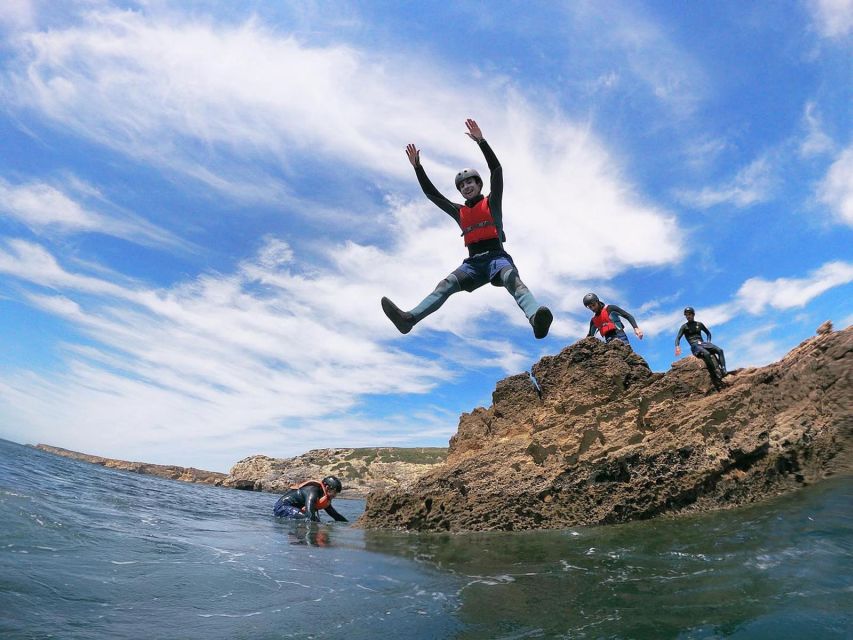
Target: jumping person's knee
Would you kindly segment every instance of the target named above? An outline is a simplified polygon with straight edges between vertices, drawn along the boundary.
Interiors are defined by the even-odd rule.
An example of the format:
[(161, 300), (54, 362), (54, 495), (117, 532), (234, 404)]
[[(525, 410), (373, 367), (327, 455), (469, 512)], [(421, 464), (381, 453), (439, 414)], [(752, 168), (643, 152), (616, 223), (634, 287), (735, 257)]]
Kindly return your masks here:
[(460, 291), (461, 287), (458, 279), (454, 274), (450, 274), (438, 283), (435, 289), (436, 292), (444, 295), (448, 295)]
[(514, 292), (515, 290), (525, 286), (520, 277), (516, 268), (512, 267), (504, 267), (500, 272), (500, 279), (503, 286), (511, 292)]

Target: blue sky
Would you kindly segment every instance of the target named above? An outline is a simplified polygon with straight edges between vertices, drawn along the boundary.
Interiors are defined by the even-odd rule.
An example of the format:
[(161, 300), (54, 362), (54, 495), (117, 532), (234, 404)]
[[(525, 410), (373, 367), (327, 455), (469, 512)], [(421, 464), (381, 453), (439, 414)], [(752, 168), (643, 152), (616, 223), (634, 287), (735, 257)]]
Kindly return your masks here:
[[(462, 412), (489, 405), (494, 384), (585, 336), (589, 317), (580, 300), (588, 290), (633, 312), (647, 336), (633, 345), (658, 372), (670, 367), (683, 306), (693, 305), (734, 367), (766, 364), (808, 337), (827, 318), (842, 328), (853, 321), (853, 0), (809, 0), (773, 3), (557, 2), (504, 3), (138, 2), (5, 0), (0, 8), (0, 394), (0, 437), (27, 443), (43, 442), (105, 456), (223, 470), (247, 455), (289, 456), (328, 446), (445, 446)], [(480, 151), (464, 134), (467, 117), (475, 117), (504, 167), (506, 244), (529, 288), (556, 313), (550, 336), (538, 342), (508, 293), (493, 287), (455, 296), (408, 335), (401, 336), (380, 312), (381, 295), (411, 308), (466, 256), (454, 222), (424, 198), (403, 150), (408, 142), (419, 146), (424, 167), (440, 190), (453, 197), (453, 174), (464, 166), (486, 169)]]

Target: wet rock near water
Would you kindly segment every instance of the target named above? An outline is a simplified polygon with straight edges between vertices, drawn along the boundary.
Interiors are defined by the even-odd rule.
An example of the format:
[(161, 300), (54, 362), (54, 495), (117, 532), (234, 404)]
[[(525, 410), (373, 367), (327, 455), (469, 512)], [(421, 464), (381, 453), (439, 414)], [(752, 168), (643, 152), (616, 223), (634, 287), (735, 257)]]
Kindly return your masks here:
[(589, 337), (539, 361), (532, 370), (543, 391), (541, 399), (527, 374), (512, 376), (497, 383), (492, 405), (462, 415), (445, 462), (404, 486), (370, 493), (360, 526), (429, 531), (517, 530), (604, 524), (731, 507), (764, 500), (834, 475), (853, 472), (853, 412), (851, 408), (851, 358), (853, 327), (836, 332), (826, 322), (814, 337), (802, 343), (780, 361), (763, 367), (742, 369), (727, 377), (722, 392), (714, 391), (703, 362), (690, 356), (677, 361), (667, 373), (653, 373), (643, 359), (617, 340), (607, 344)]

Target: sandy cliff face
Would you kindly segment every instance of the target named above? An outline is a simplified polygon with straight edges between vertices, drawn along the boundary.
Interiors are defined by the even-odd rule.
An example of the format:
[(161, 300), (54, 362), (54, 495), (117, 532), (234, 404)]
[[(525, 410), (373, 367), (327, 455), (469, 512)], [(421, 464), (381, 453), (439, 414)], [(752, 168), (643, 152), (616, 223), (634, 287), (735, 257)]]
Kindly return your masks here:
[(263, 455), (252, 456), (236, 463), (225, 480), (223, 486), (252, 490), (283, 493), (293, 484), (309, 479), (320, 479), (328, 475), (336, 475), (342, 480), (344, 487), (343, 497), (363, 497), (373, 490), (393, 490), (414, 480), (444, 461), (447, 453), (447, 448), (336, 448), (315, 450), (292, 458), (274, 458)]
[(834, 333), (823, 327), (819, 335), (801, 344), (780, 361), (765, 367), (740, 370), (728, 378), (722, 393), (713, 392), (702, 361), (689, 357), (676, 362), (666, 374), (652, 373), (642, 358), (616, 341), (608, 345), (589, 337), (536, 364), (533, 371), (542, 388), (541, 400), (525, 374), (499, 381), (493, 395), (493, 405), (462, 416), (445, 463), (416, 480), (404, 490), (376, 491), (369, 496), (362, 526), (444, 531), (552, 528), (627, 521), (681, 512), (724, 508), (752, 502), (783, 493), (835, 473), (852, 472), (853, 416), (851, 409), (851, 358), (853, 327)]

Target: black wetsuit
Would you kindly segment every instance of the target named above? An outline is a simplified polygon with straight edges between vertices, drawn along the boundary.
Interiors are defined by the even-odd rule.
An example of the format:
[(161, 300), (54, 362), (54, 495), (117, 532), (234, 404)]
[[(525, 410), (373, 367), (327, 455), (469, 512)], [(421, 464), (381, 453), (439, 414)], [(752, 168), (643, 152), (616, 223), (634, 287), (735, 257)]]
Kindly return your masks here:
[[(490, 173), (490, 187), (491, 191), (488, 196), (489, 209), (499, 234), (499, 238), (484, 240), (468, 245), (469, 257), (489, 251), (499, 251), (503, 249), (502, 243), (505, 239), (502, 222), (502, 197), (503, 187), (502, 168), (495, 154), (484, 138), (478, 144), (486, 160)], [(460, 226), (460, 209), (463, 205), (452, 202), (437, 190), (428, 177), (422, 166), (418, 165), (415, 169), (417, 178), (422, 189), (427, 198), (453, 218)], [(481, 193), (474, 198), (466, 201), (464, 206), (472, 207), (484, 197)]]
[[(617, 327), (616, 331), (604, 336), (606, 342), (608, 343), (614, 339), (618, 339), (626, 344), (630, 346), (629, 340), (624, 330), (624, 326), (621, 320), (623, 316), (635, 330), (638, 326), (633, 315), (616, 305), (610, 303), (604, 307), (607, 311), (612, 322)], [(597, 328), (591, 318), (589, 325), (588, 337), (594, 336)]]
[[(682, 336), (686, 338), (690, 346), (693, 355), (700, 358), (704, 361), (713, 380), (716, 380), (717, 375), (710, 357), (716, 357), (719, 363), (722, 375), (726, 376), (726, 370), (725, 359), (723, 350), (710, 342), (711, 338), (711, 333), (703, 323), (693, 320), (684, 323), (679, 330), (675, 342), (676, 347), (678, 347)], [(707, 340), (702, 341), (702, 333), (707, 334)]]
[[(296, 489), (290, 489), (277, 501), (274, 507), (274, 516), (297, 519), (309, 519), (313, 521), (320, 521), (316, 505), (323, 496), (323, 490), (317, 486), (312, 484)], [(325, 510), (335, 521), (346, 522), (346, 518), (336, 511), (330, 504)]]

